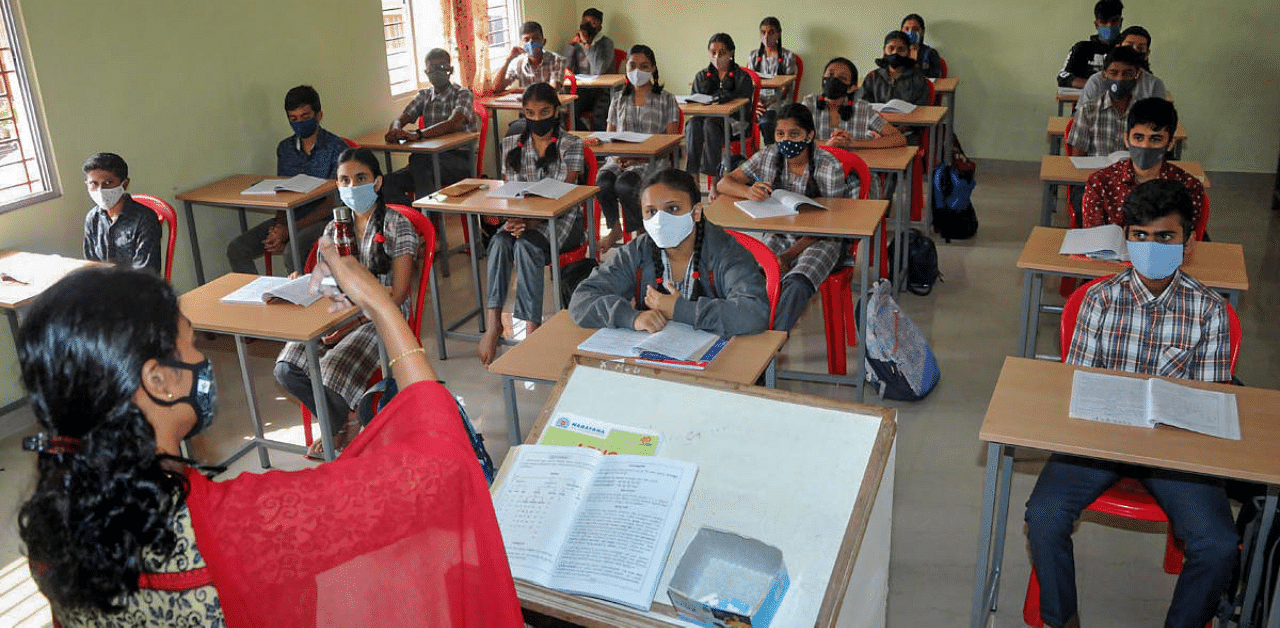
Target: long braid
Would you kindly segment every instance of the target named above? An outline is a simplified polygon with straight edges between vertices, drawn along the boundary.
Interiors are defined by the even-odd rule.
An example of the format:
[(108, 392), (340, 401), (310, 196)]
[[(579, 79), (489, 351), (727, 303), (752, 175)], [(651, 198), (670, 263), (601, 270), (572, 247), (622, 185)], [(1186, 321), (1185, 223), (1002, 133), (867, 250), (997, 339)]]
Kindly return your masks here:
[(383, 231), (387, 208), (380, 196), (379, 197), (367, 228), (374, 231), (372, 250), (370, 252), (370, 262), (369, 271), (375, 275), (383, 275), (391, 270), (391, 259), (387, 251), (385, 236), (379, 238)]
[[(558, 123), (553, 130), (551, 136), (551, 142), (545, 150), (543, 155), (536, 160), (535, 165), (538, 169), (543, 170), (560, 161), (560, 154), (558, 145), (561, 134), (561, 128)], [(557, 108), (555, 116), (559, 114), (559, 109)]]
[(522, 164), (523, 150), (526, 144), (530, 139), (530, 132), (527, 123), (514, 147), (508, 151), (504, 158), (505, 169), (514, 175), (517, 175), (521, 169)]
[(699, 281), (701, 268), (700, 260), (705, 231), (704, 227), (705, 219), (705, 213), (703, 217), (695, 223), (695, 238), (694, 249), (689, 263), (693, 266), (691, 276), (692, 287), (690, 289), (690, 300), (695, 301), (702, 296), (701, 282)]
[(807, 167), (808, 177), (805, 187), (805, 195), (811, 198), (820, 196), (820, 192), (816, 180), (816, 144), (811, 140), (807, 149), (808, 153), (808, 169)]
[[(659, 286), (664, 286), (664, 267), (661, 248), (655, 242), (650, 238), (651, 250), (650, 260), (655, 284)], [(637, 310), (642, 310), (649, 309), (644, 302), (644, 294), (642, 290), (637, 296)], [(668, 291), (671, 288), (667, 287)]]

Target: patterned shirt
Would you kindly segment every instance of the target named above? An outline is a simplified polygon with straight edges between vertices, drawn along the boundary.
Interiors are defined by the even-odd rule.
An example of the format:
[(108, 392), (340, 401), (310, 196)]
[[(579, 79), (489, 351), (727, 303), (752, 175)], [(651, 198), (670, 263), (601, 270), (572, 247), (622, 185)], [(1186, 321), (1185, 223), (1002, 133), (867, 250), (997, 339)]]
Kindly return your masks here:
[[(1123, 205), (1132, 188), (1137, 185), (1131, 160), (1126, 159), (1094, 172), (1088, 179), (1082, 199), (1083, 227), (1088, 228), (1108, 224), (1125, 225)], [(1157, 175), (1159, 179), (1178, 181), (1186, 187), (1192, 199), (1194, 223), (1198, 224), (1204, 202), (1204, 190), (1201, 182), (1186, 171), (1164, 160)]]
[[(552, 84), (556, 81), (563, 80), (564, 72), (567, 67), (567, 62), (565, 58), (555, 52), (543, 50), (541, 63), (535, 68), (530, 61), (530, 57), (526, 54), (522, 54), (509, 64), (505, 78), (509, 82), (518, 84), (523, 89), (535, 83), (544, 82)], [(564, 91), (564, 85), (560, 91)]]
[(1080, 154), (1091, 156), (1104, 156), (1116, 151), (1125, 149), (1123, 139), (1126, 133), (1127, 114), (1118, 111), (1109, 95), (1104, 93), (1101, 97), (1087, 101), (1082, 99), (1078, 103), (1071, 131), (1066, 141)]
[[(341, 138), (321, 127), (318, 128), (316, 141), (309, 156), (302, 148), (302, 139), (294, 135), (282, 140), (277, 146), (277, 176), (290, 177), (300, 174), (304, 174), (326, 179), (336, 179), (337, 157), (350, 146)], [(295, 220), (300, 219), (319, 207), (323, 200), (319, 199), (293, 209)]]
[[(577, 173), (579, 185), (584, 183), (585, 161), (581, 138), (568, 133), (561, 132), (556, 142), (559, 153), (559, 160), (544, 168), (539, 168), (536, 163), (538, 156), (532, 141), (526, 141), (523, 149), (517, 146), (521, 139), (521, 135), (510, 135), (503, 138), (501, 151), (499, 157), (502, 161), (504, 180), (511, 181), (537, 181), (546, 178), (568, 181), (570, 173)], [(573, 230), (583, 228), (581, 208), (576, 207), (555, 219), (558, 244), (562, 248)], [(506, 166), (505, 157), (510, 151), (517, 148), (521, 150), (521, 168), (517, 171), (512, 171)], [(550, 231), (546, 221), (539, 220), (532, 223), (529, 227), (547, 237)]]
[[(760, 48), (753, 49), (750, 54), (748, 67), (761, 75), (785, 75), (790, 76), (798, 74), (798, 64), (794, 53), (784, 48), (779, 47), (778, 56), (771, 58), (761, 52)], [(781, 98), (778, 90), (770, 88), (761, 88), (761, 99), (763, 106), (768, 107), (781, 104)]]
[(1071, 364), (1198, 381), (1226, 382), (1231, 380), (1229, 323), (1224, 299), (1180, 270), (1176, 271), (1172, 282), (1158, 297), (1151, 294), (1131, 268), (1090, 288), (1082, 304), (1066, 360)]
[(597, 35), (589, 45), (577, 44), (568, 44), (564, 51), (563, 56), (566, 60), (566, 67), (577, 74), (610, 74), (616, 72), (615, 57), (615, 45), (609, 37), (602, 35)]
[(426, 128), (445, 121), (461, 111), (464, 117), (464, 129), (468, 132), (475, 132), (477, 128), (474, 110), (474, 98), (471, 91), (451, 83), (442, 91), (436, 90), (434, 86), (419, 90), (413, 99), (402, 112), (401, 117), (415, 119), (420, 117), (423, 121), (420, 128)]
[(89, 260), (110, 262), (138, 269), (147, 269), (158, 275), (161, 271), (161, 256), (160, 251), (161, 229), (157, 216), (153, 210), (135, 201), (127, 193), (122, 197), (124, 202), (120, 215), (112, 223), (106, 210), (96, 206), (86, 214), (83, 247), (84, 257)]
[(865, 101), (858, 99), (847, 99), (852, 111), (848, 120), (841, 119), (837, 127), (832, 126), (829, 112), (819, 94), (815, 93), (805, 97), (802, 102), (813, 113), (816, 135), (819, 140), (829, 140), (834, 130), (838, 128), (848, 132), (854, 140), (861, 141), (873, 139), (881, 134), (887, 122)]
[(625, 95), (621, 90), (615, 94), (610, 105), (607, 124), (619, 131), (653, 134), (665, 133), (668, 125), (679, 120), (678, 104), (673, 94), (665, 90), (660, 93), (649, 92), (644, 106), (635, 103), (635, 94)]

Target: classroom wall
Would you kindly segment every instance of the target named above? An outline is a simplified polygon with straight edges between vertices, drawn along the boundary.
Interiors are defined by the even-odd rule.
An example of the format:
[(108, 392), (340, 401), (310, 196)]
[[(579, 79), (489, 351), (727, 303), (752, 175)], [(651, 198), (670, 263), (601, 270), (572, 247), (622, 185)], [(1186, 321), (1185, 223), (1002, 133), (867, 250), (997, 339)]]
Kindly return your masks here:
[[(692, 74), (707, 64), (706, 43), (712, 33), (723, 30), (735, 37), (738, 63), (745, 63), (750, 49), (759, 46), (758, 23), (765, 15), (777, 16), (783, 24), (783, 45), (801, 55), (807, 65), (801, 95), (819, 90), (823, 64), (834, 55), (850, 57), (863, 75), (873, 69), (884, 37), (908, 12), (920, 13), (927, 21), (926, 42), (938, 48), (949, 64), (950, 74), (961, 79), (957, 97), (957, 132), (970, 156), (1033, 161), (1046, 152), (1046, 118), (1056, 115), (1055, 78), (1072, 43), (1093, 33), (1092, 0), (975, 1), (927, 0), (889, 4), (832, 0), (810, 0), (792, 5), (762, 0), (740, 0), (731, 6), (704, 2), (684, 4), (658, 0), (578, 0), (564, 21), (572, 29), (583, 9), (593, 6), (605, 12), (604, 31), (620, 48), (643, 42), (655, 49), (664, 82), (677, 93), (687, 93)], [(1126, 25), (1143, 25), (1153, 36), (1152, 67), (1172, 92), (1191, 138), (1183, 158), (1202, 162), (1208, 171), (1273, 172), (1280, 135), (1280, 81), (1280, 39), (1273, 36), (1280, 19), (1280, 3), (1206, 3), (1190, 0), (1126, 0)]]

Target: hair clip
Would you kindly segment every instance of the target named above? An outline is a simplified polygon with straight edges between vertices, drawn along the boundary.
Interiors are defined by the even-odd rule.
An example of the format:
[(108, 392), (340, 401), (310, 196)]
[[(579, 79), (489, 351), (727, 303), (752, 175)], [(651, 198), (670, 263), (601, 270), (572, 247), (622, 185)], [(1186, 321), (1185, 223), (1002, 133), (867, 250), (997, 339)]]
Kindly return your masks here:
[(65, 453), (75, 453), (80, 452), (81, 440), (76, 438), (62, 436), (50, 437), (43, 432), (36, 435), (23, 438), (21, 447), (26, 451), (54, 454)]

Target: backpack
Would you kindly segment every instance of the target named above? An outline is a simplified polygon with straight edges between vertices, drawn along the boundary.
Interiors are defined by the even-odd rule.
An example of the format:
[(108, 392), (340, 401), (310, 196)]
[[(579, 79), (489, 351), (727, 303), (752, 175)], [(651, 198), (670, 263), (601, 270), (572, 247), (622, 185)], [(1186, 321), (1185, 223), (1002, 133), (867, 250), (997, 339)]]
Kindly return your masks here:
[(936, 359), (922, 333), (901, 310), (893, 298), (893, 284), (887, 280), (879, 280), (874, 285), (868, 299), (868, 323), (865, 335), (866, 351), (865, 371), (867, 380), (882, 399), (909, 401), (921, 400), (935, 388), (940, 378), (940, 372)]
[(933, 174), (932, 209), (932, 224), (935, 231), (948, 243), (954, 239), (966, 239), (974, 236), (978, 227), (976, 212), (970, 199), (976, 182), (973, 176), (973, 168), (964, 166), (973, 162), (958, 162), (952, 165), (943, 164), (936, 167)]
[[(938, 267), (937, 251), (934, 242), (919, 229), (911, 228), (907, 233), (907, 266), (906, 289), (919, 296), (925, 296), (930, 293), (934, 284), (943, 279)], [(888, 244), (888, 256), (890, 260), (890, 279), (894, 278), (897, 270), (894, 265), (898, 259), (895, 255), (896, 238)]]

